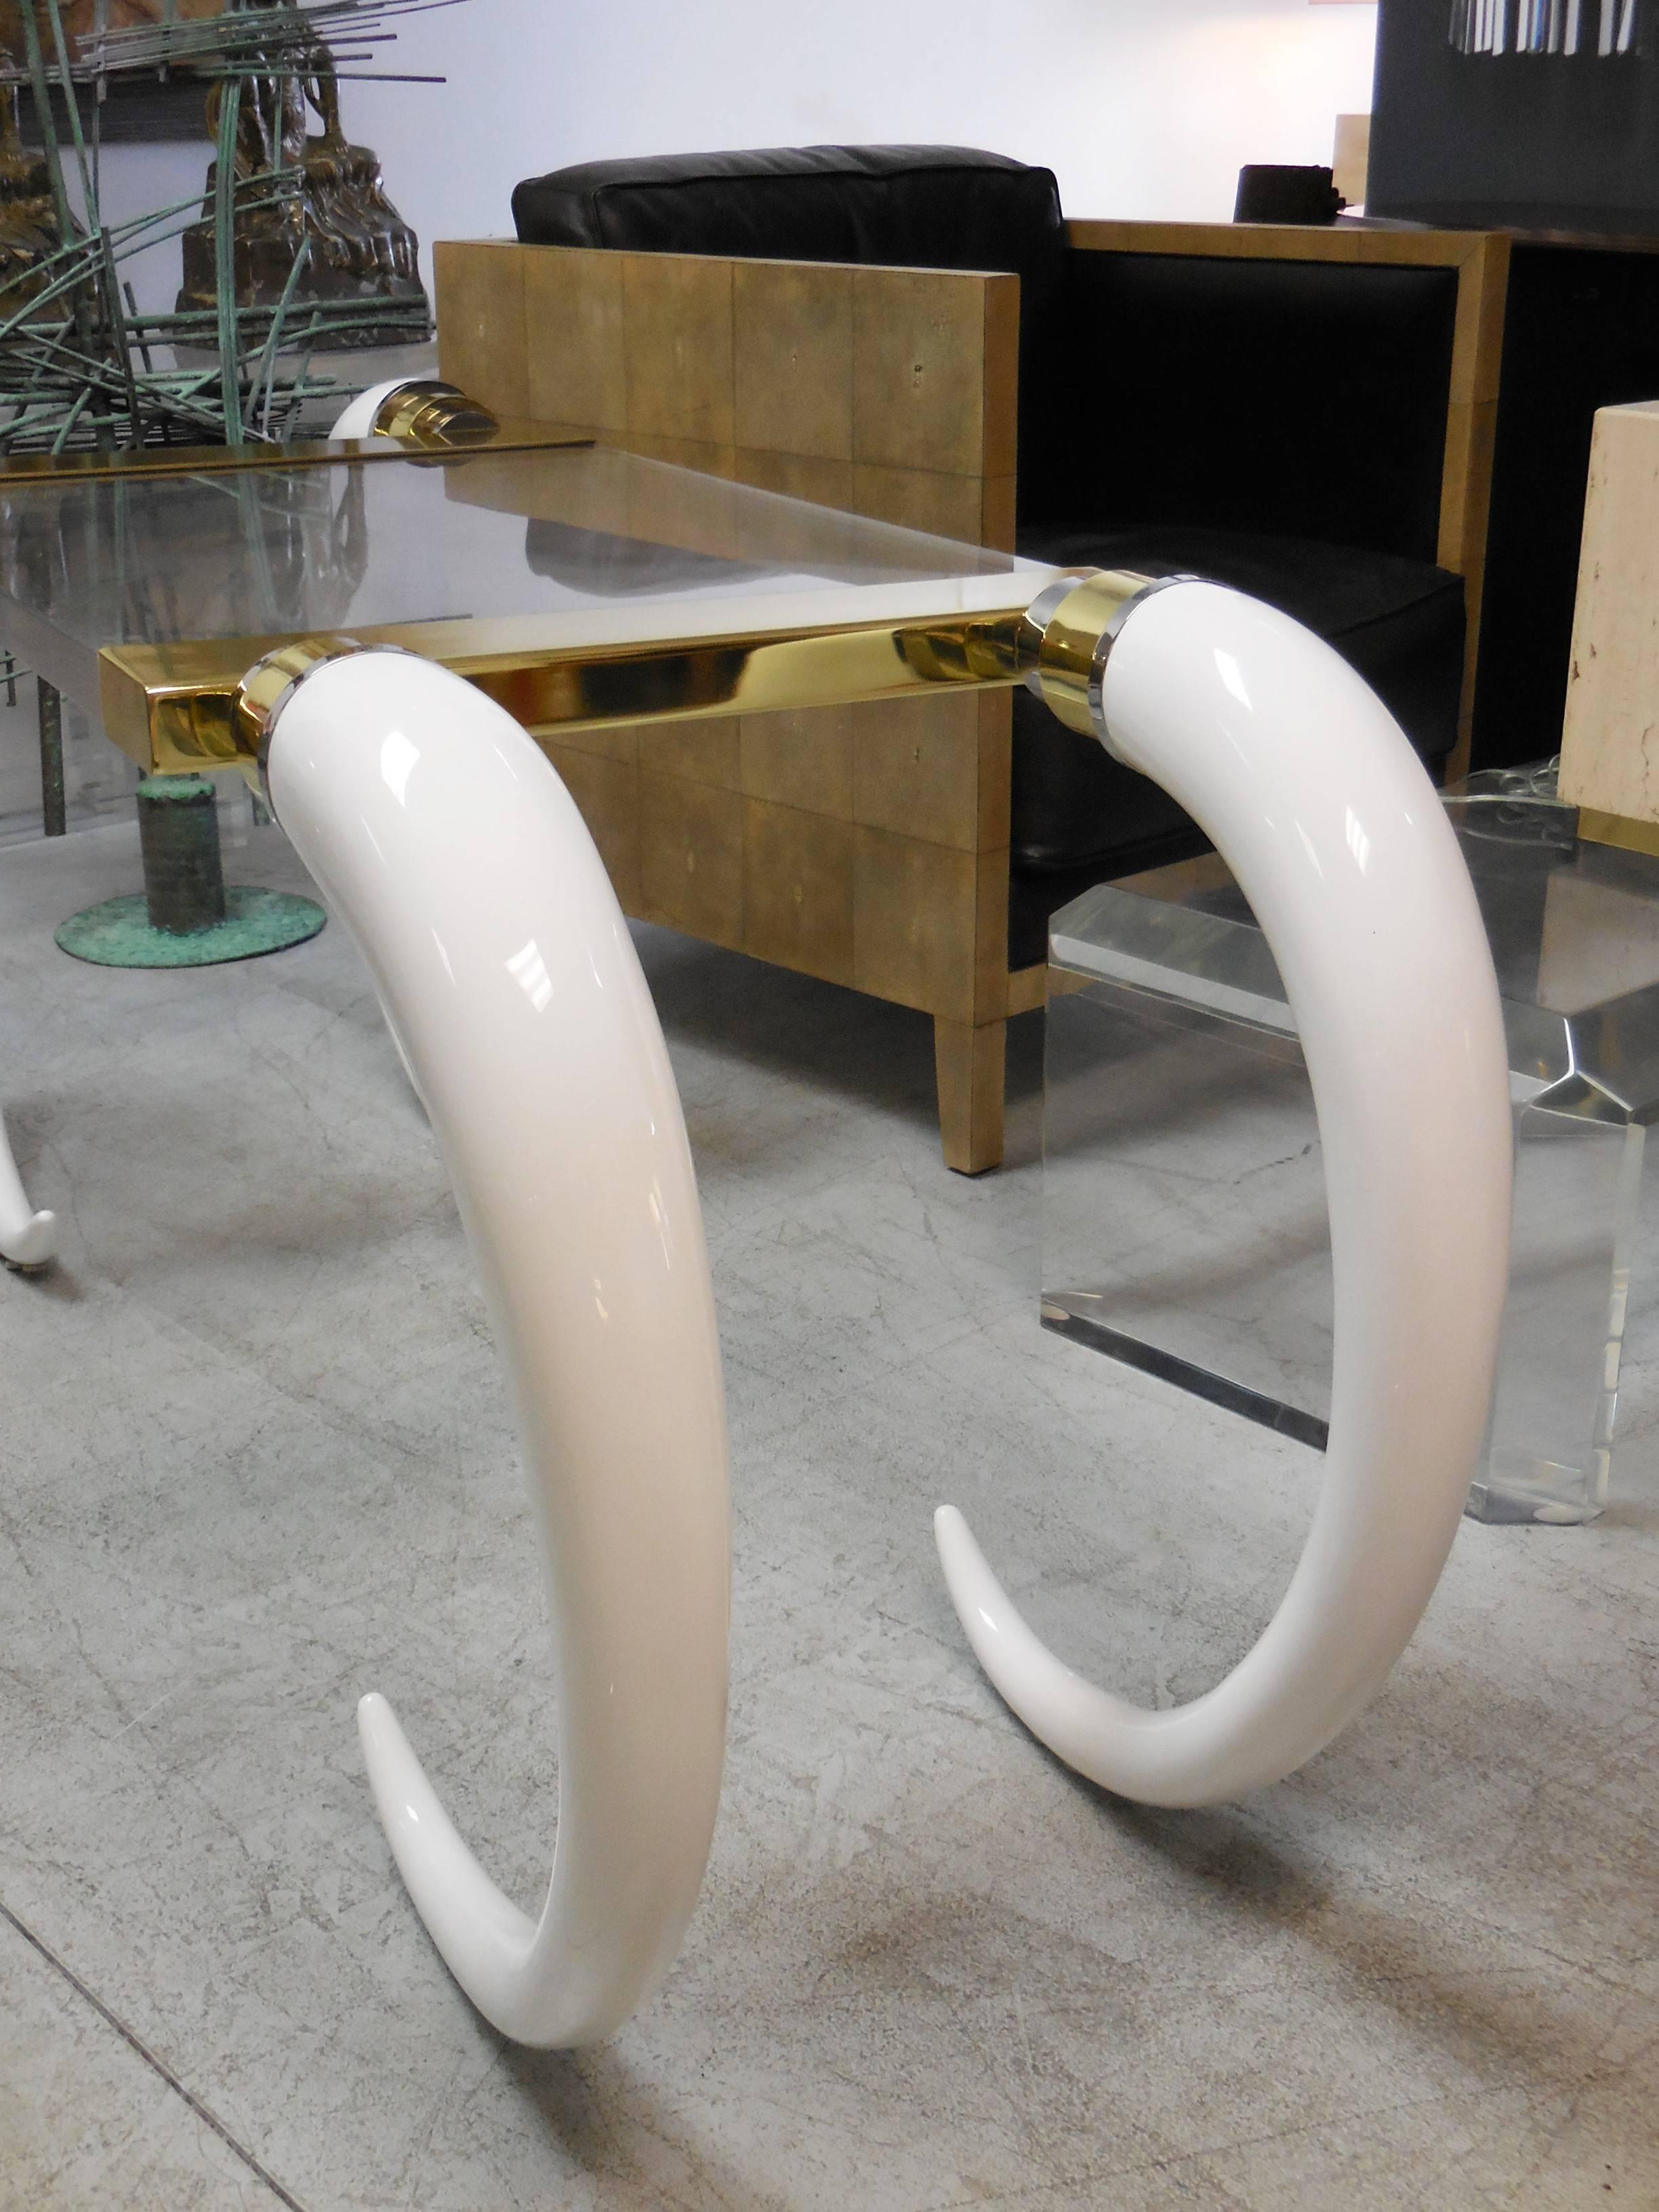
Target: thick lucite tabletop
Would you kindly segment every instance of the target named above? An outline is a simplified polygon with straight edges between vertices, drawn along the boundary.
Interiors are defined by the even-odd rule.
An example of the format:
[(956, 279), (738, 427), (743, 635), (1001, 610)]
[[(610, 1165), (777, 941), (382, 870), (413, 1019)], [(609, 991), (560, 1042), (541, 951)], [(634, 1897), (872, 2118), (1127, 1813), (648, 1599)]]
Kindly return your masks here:
[(89, 712), (99, 708), (99, 653), (110, 647), (349, 632), (432, 623), (533, 623), (540, 643), (578, 646), (720, 633), (750, 623), (830, 625), (977, 611), (1037, 591), (1048, 572), (1012, 556), (830, 510), (609, 448), (566, 445), (537, 451), (336, 461), (167, 475), (78, 477), (0, 487), (0, 642)]

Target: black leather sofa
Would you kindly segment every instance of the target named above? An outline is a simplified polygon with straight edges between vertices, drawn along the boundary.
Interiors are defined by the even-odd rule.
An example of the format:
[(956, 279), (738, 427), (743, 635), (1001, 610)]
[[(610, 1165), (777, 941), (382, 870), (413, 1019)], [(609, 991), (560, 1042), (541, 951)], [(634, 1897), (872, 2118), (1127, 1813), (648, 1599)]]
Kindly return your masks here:
[[(1077, 251), (1070, 246), (1052, 173), (974, 149), (817, 147), (605, 161), (569, 167), (520, 185), (512, 205), (524, 243), (781, 259), (1014, 271), (1022, 280), (1017, 550), (1044, 562), (1208, 575), (1281, 607), (1332, 642), (1387, 701), (1430, 770), (1438, 774), (1455, 743), (1464, 658), (1463, 582), (1434, 564), (1456, 290), (1450, 270)], [(1015, 703), (1009, 965), (1016, 969), (1044, 958), (1048, 915), (1083, 887), (1203, 848), (1197, 829), (1164, 793), (1058, 723), (1024, 693)]]

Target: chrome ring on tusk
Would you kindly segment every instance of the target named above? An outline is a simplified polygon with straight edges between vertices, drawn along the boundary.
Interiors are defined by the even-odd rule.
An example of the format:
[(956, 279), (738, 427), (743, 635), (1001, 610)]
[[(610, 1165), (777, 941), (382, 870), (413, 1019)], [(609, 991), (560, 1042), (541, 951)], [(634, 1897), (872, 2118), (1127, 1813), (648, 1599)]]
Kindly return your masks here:
[(1326, 1473), (1310, 1534), (1285, 1598), (1255, 1648), (1217, 1687), (1184, 1707), (1144, 1711), (1094, 1686), (1048, 1650), (1013, 1607), (956, 1509), (940, 1508), (935, 1530), (945, 1578), (969, 1639), (994, 1686), (1025, 1725), (1066, 1763), (1118, 1795), (1168, 1807), (1219, 1802), (1283, 1778), (1324, 1747), (1374, 1696), (1417, 1627), (1447, 1560), (1484, 1431), (1507, 1281), (1511, 1154), (1507, 1054), (1491, 952), (1467, 872), (1436, 793), (1388, 709), (1335, 653), (1281, 613), (1219, 586), (1105, 576), (1055, 586), (1033, 610), (1019, 653), (1054, 710), (1163, 786), (1200, 823), (1231, 867), (1273, 949), (1296, 1014), (1318, 1112), (1325, 1161), (1336, 1290), (1333, 1401)]
[(702, 1216), (678, 1093), (654, 1009), (609, 879), (571, 799), (534, 742), (466, 681), (408, 653), (335, 648), (255, 671), (240, 710), (264, 720), (266, 784), (276, 816), (364, 953), (393, 1035), (406, 1053), (447, 1163), (505, 1368), (531, 1490), (558, 1661), (560, 1812), (550, 1889), (535, 1917), (501, 1894), (456, 1831), (384, 1698), (362, 1699), (359, 1729), (379, 1812), (412, 1900), (461, 1988), (503, 2035), (540, 2048), (581, 2045), (608, 2035), (653, 1993), (672, 1964), (700, 1890), (719, 1802), (725, 1732), (730, 1544), (721, 1372)]

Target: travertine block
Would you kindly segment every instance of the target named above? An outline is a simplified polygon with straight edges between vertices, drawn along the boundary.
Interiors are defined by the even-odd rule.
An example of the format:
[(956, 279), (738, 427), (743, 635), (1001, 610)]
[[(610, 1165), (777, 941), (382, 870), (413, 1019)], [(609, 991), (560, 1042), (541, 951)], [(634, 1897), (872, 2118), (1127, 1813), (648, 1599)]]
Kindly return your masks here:
[(1647, 824), (1659, 823), (1659, 400), (1601, 410), (1595, 418), (1562, 751), (1561, 795), (1585, 809)]

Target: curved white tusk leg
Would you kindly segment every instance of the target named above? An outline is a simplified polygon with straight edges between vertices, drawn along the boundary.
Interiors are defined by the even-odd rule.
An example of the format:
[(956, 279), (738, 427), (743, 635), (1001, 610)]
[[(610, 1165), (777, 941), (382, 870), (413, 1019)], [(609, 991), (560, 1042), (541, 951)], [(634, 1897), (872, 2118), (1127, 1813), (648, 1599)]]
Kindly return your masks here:
[(31, 1272), (46, 1267), (58, 1254), (57, 1217), (49, 1211), (36, 1212), (30, 1205), (22, 1186), (3, 1127), (0, 1125), (0, 1261), (18, 1272)]
[(1328, 1184), (1336, 1298), (1333, 1398), (1327, 1469), (1310, 1537), (1283, 1603), (1255, 1647), (1219, 1686), (1185, 1707), (1141, 1711), (1097, 1689), (1054, 1658), (1017, 1614), (955, 1510), (940, 1510), (935, 1534), (951, 1594), (981, 1663), (1014, 1711), (1063, 1761), (1115, 1793), (1164, 1807), (1219, 1802), (1284, 1778), (1327, 1745), (1371, 1698), (1412, 1636), (1445, 1565), (1484, 1430), (1507, 1277), (1511, 1143), (1504, 1036), (1488, 944), (1466, 869), (1431, 783), (1384, 707), (1334, 653), (1279, 613), (1223, 588), (1189, 580), (1133, 603), (1100, 678), (1100, 708), (1113, 750), (1164, 786), (1197, 818), (1233, 869), (1275, 953), (1297, 1020), (1319, 1115)]
[(365, 952), (394, 1032), (409, 1054), (453, 1180), (507, 1370), (540, 1530), (559, 1664), (560, 1823), (550, 1891), (539, 1919), (530, 1919), (497, 1890), (449, 1823), (384, 1700), (361, 1705), (360, 1729), (380, 1812), (410, 1895), (456, 1979), (504, 2035), (538, 2047), (580, 2045), (610, 2033), (653, 1991), (670, 1967), (696, 1900), (712, 1835), (723, 1762), (729, 1578), (726, 1437), (719, 1353), (702, 1219), (680, 1106), (653, 1007), (609, 881), (566, 789), (522, 729), (461, 679), (407, 654), (362, 651), (319, 665), (276, 706), (265, 766), (275, 813)]

